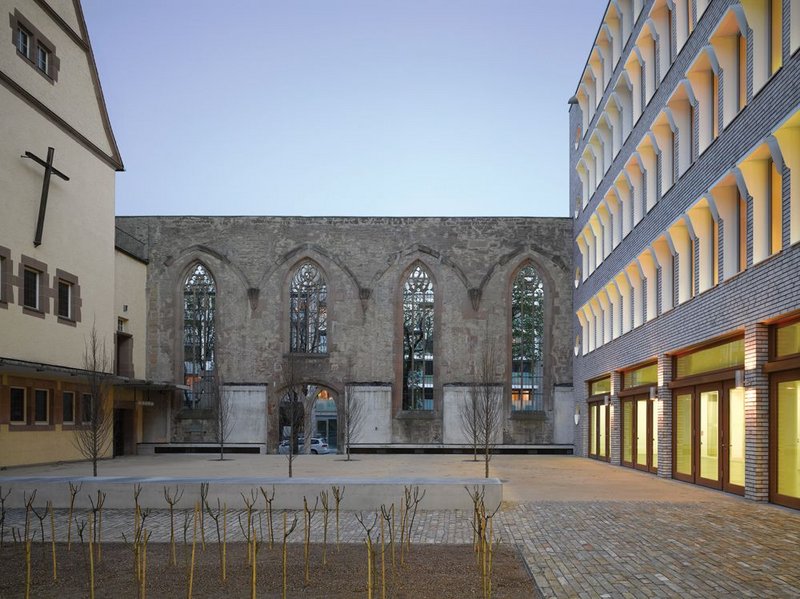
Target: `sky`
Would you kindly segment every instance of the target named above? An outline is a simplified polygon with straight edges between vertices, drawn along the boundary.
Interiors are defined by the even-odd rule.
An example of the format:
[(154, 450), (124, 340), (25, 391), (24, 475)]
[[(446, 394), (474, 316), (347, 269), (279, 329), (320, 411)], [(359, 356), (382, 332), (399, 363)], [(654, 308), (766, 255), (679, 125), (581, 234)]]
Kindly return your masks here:
[(568, 99), (573, 95), (606, 6), (605, 0), (284, 0), (82, 0), (110, 118), (126, 171), (117, 175), (117, 215), (470, 216), (568, 216)]

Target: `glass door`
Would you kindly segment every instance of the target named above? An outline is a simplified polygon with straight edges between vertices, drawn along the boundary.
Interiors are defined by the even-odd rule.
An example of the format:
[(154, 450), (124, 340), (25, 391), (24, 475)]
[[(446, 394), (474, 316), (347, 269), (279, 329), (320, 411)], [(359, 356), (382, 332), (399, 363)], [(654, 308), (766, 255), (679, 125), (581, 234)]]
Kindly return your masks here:
[(650, 467), (650, 471), (657, 474), (658, 464), (658, 439), (660, 402), (649, 400), (650, 412), (650, 419), (651, 425), (649, 439), (650, 437), (651, 460)]
[(771, 383), (770, 404), (770, 445), (771, 451), (770, 474), (770, 501), (800, 510), (800, 371), (788, 371), (790, 372), (773, 375)]
[(597, 403), (598, 413), (598, 449), (597, 454), (600, 459), (607, 459), (608, 453), (608, 413), (607, 406)]
[(732, 380), (700, 386), (679, 389), (674, 392), (674, 420), (673, 437), (674, 457), (673, 474), (675, 478), (739, 494), (744, 494), (745, 460), (745, 438), (744, 389), (733, 387)]
[(634, 438), (634, 421), (633, 417), (634, 409), (634, 400), (631, 398), (621, 400), (622, 419), (621, 442), (621, 460), (623, 465), (633, 467)]
[(589, 403), (589, 456), (604, 460), (608, 460), (609, 450), (609, 406), (604, 405), (603, 401)]
[(721, 488), (720, 429), (721, 394), (720, 385), (715, 384), (710, 386), (698, 387), (696, 393), (697, 401), (696, 448), (696, 463), (697, 483), (717, 488)]
[(674, 458), (673, 467), (673, 474), (674, 478), (694, 483), (694, 463), (693, 459), (694, 441), (693, 404), (694, 388), (687, 388), (674, 391), (673, 408), (673, 454)]
[(636, 400), (636, 463), (635, 467), (638, 469), (649, 470), (649, 439), (651, 438), (649, 429), (648, 406), (649, 401), (647, 396), (637, 396)]
[(725, 491), (743, 495), (745, 484), (745, 417), (744, 388), (734, 388), (730, 383), (725, 386), (725, 391), (727, 395), (727, 401), (723, 405), (723, 420), (725, 427), (723, 434), (722, 454), (723, 458), (723, 487)]

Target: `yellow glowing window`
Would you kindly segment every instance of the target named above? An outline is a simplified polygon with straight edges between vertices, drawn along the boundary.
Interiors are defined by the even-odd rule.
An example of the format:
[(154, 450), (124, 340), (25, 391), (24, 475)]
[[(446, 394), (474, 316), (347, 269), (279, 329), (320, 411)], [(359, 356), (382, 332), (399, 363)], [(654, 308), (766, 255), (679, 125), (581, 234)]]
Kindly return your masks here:
[(776, 330), (776, 349), (775, 353), (776, 357), (783, 357), (800, 353), (800, 321), (781, 326)]
[(777, 478), (776, 485), (778, 494), (788, 497), (800, 498), (800, 441), (800, 400), (800, 380), (792, 380), (779, 383), (777, 389), (777, 417), (776, 462)]
[(657, 363), (648, 365), (626, 372), (624, 376), (624, 387), (626, 388), (636, 387), (646, 385), (656, 385), (658, 381)]
[(720, 344), (677, 357), (677, 378), (681, 378), (744, 365), (744, 339), (738, 339), (727, 343)]
[(627, 400), (623, 405), (623, 461), (628, 463), (632, 462), (633, 429), (633, 402)]
[(675, 427), (675, 468), (678, 473), (691, 476), (693, 472), (692, 465), (692, 394), (677, 395), (675, 406), (676, 413), (675, 418), (676, 422)]
[(609, 394), (611, 390), (611, 378), (606, 376), (605, 378), (591, 382), (590, 385), (590, 396), (598, 395)]

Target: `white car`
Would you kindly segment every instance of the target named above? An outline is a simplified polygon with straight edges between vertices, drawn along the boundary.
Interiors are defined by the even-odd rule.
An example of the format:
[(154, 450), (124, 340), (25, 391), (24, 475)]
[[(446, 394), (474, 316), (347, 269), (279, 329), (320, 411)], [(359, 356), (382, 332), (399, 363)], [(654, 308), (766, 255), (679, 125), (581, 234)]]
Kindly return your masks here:
[[(329, 447), (327, 441), (321, 438), (313, 437), (311, 440), (311, 454), (326, 454), (330, 453)], [(282, 440), (279, 446), (279, 454), (289, 454), (289, 440)], [(297, 454), (304, 454), (304, 438), (300, 438), (298, 441), (298, 447)]]

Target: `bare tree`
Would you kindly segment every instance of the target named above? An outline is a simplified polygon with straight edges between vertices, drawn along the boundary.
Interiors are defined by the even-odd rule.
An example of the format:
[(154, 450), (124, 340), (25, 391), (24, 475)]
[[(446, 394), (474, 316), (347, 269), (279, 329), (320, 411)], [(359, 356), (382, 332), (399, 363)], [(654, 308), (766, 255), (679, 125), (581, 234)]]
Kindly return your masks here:
[(73, 443), (83, 457), (92, 462), (93, 476), (97, 477), (97, 461), (106, 454), (113, 439), (113, 427), (112, 408), (109, 404), (111, 384), (111, 364), (106, 347), (105, 340), (100, 338), (94, 322), (86, 341), (83, 362), (88, 393), (83, 393), (80, 405), (80, 423), (75, 426), (74, 431)]
[(479, 450), (483, 454), (485, 470), (485, 477), (489, 478), (489, 465), (499, 438), (502, 434), (502, 385), (497, 382), (495, 354), (495, 348), (491, 342), (486, 341), (481, 345), (482, 351), (478, 358), (478, 363), (473, 369), (474, 384), (470, 388), (469, 396), (462, 412), (462, 426), (465, 419), (470, 423), (469, 434), (473, 440), (475, 456)]
[(286, 367), (284, 377), (285, 393), (279, 404), (279, 420), (281, 435), (286, 427), (289, 431), (289, 437), (287, 445), (288, 475), (291, 479), (293, 475), (293, 463), (298, 451), (297, 432), (304, 419), (303, 404), (301, 399), (302, 389), (297, 371), (296, 356), (289, 354), (286, 360)]
[(460, 422), (462, 431), (469, 440), (472, 447), (473, 455), (473, 461), (478, 462), (478, 453), (480, 446), (480, 435), (481, 421), (479, 411), (478, 393), (475, 392), (474, 387), (471, 387), (463, 403), (460, 404), (459, 411)]
[(313, 418), (314, 414), (314, 408), (317, 402), (319, 390), (318, 386), (310, 385), (303, 385), (301, 388), (301, 394), (303, 405), (303, 432), (304, 444), (303, 453), (307, 455), (311, 454), (311, 441), (314, 430)]
[(201, 384), (207, 386), (202, 395), (207, 395), (212, 413), (212, 430), (215, 442), (219, 445), (220, 453), (219, 461), (224, 461), (224, 447), (232, 432), (234, 423), (232, 411), (232, 404), (224, 392), (224, 385), (222, 380), (216, 370), (205, 375), (204, 379)]
[(363, 424), (364, 416), (363, 404), (360, 400), (353, 397), (348, 383), (345, 387), (343, 414), (343, 424), (344, 442), (347, 462), (351, 460), (351, 449), (352, 439), (358, 435)]

